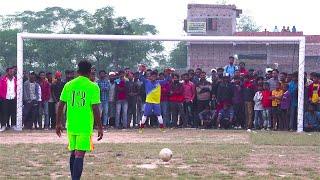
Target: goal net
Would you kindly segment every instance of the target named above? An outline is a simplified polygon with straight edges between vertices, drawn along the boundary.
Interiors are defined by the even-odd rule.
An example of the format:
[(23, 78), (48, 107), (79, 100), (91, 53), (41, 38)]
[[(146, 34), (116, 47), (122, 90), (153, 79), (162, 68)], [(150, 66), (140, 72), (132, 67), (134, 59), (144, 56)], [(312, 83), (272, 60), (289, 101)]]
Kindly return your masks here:
[[(76, 34), (47, 34), (19, 33), (17, 39), (17, 129), (22, 130), (23, 124), (23, 85), (24, 71), (28, 71), (38, 67), (38, 69), (54, 72), (58, 70), (63, 72), (67, 67), (76, 70), (76, 64), (82, 59), (89, 59), (98, 71), (103, 69), (109, 72), (129, 67), (135, 71), (138, 64), (143, 63), (155, 68), (162, 69), (168, 66), (174, 67), (178, 73), (185, 73), (189, 69), (195, 69), (200, 68), (206, 72), (209, 80), (213, 69), (224, 68), (229, 62), (229, 56), (235, 57), (235, 64), (239, 65), (241, 61), (245, 63), (245, 68), (256, 75), (265, 77), (269, 70), (275, 69), (290, 74), (296, 71), (299, 73), (298, 86), (297, 132), (303, 131), (304, 93), (305, 51), (305, 37), (276, 37), (228, 36), (183, 36), (179, 37), (173, 36), (159, 36), (155, 35), (151, 36), (125, 35), (98, 35)], [(45, 41), (50, 41), (51, 47), (46, 49), (48, 56), (39, 57), (36, 55), (40, 50), (32, 47), (41, 48), (40, 44)], [(61, 49), (66, 54), (71, 51), (68, 57), (58, 54), (50, 56), (50, 48)], [(31, 57), (36, 57), (38, 58), (24, 58), (24, 53)], [(33, 43), (38, 43), (38, 46), (32, 46)], [(61, 63), (65, 63), (62, 68)], [(70, 46), (74, 48), (65, 48)]]

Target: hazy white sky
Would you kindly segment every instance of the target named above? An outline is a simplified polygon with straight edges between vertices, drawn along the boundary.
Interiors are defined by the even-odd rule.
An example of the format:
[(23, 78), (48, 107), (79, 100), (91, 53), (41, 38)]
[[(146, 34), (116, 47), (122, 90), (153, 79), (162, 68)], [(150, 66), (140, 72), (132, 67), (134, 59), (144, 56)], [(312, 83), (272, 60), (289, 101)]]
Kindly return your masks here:
[[(27, 10), (41, 10), (47, 7), (54, 6), (58, 6), (66, 8), (83, 9), (93, 12), (94, 10), (108, 5), (114, 7), (117, 16), (125, 16), (131, 19), (133, 18), (144, 17), (147, 23), (155, 25), (162, 35), (182, 35), (183, 21), (186, 17), (188, 3), (214, 3), (218, 0), (0, 0), (0, 14), (4, 15)], [(234, 4), (240, 9), (242, 9), (244, 14), (248, 14), (254, 18), (258, 25), (261, 25), (262, 29), (266, 28), (271, 31), (276, 24), (280, 28), (284, 25), (289, 26), (296, 25), (298, 30), (303, 30), (305, 34), (320, 34), (320, 25), (319, 20), (320, 14), (319, 10), (320, 4), (320, 0), (236, 0), (227, 0), (228, 4)]]

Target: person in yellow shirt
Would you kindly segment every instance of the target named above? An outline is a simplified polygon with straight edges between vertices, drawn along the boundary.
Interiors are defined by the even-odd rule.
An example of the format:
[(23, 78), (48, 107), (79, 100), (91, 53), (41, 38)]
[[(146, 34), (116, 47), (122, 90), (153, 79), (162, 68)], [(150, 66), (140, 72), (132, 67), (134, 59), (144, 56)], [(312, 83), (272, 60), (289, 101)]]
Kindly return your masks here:
[(278, 125), (281, 118), (280, 103), (283, 95), (283, 91), (281, 87), (281, 82), (277, 83), (276, 89), (272, 91), (272, 97), (271, 95), (272, 103), (272, 119), (273, 129), (276, 130)]

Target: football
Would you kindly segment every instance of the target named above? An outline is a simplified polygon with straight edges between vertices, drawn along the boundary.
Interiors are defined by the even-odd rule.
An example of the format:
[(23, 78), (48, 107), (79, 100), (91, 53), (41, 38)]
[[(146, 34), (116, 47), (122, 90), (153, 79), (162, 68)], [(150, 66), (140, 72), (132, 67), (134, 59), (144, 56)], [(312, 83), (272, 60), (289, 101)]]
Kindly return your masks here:
[(173, 155), (173, 154), (171, 150), (167, 148), (163, 148), (160, 152), (159, 155), (160, 159), (165, 162), (166, 162), (170, 161)]

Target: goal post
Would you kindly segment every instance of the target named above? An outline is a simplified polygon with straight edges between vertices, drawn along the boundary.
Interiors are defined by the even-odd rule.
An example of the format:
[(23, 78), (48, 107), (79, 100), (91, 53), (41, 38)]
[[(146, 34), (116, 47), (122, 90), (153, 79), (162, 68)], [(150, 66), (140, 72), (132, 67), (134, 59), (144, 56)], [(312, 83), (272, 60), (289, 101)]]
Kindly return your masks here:
[(22, 131), (23, 93), (23, 43), (25, 39), (36, 39), (77, 40), (105, 41), (173, 41), (196, 42), (235, 42), (233, 43), (242, 42), (268, 43), (271, 42), (287, 42), (294, 43), (299, 45), (299, 64), (298, 69), (299, 73), (298, 84), (298, 103), (297, 132), (302, 132), (303, 130), (304, 99), (304, 83), (305, 61), (305, 36), (292, 36), (288, 37), (270, 36), (171, 36), (149, 35), (105, 35), (83, 34), (49, 34), (27, 33), (18, 33), (17, 36), (17, 129)]

